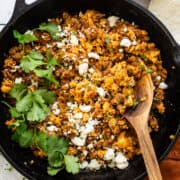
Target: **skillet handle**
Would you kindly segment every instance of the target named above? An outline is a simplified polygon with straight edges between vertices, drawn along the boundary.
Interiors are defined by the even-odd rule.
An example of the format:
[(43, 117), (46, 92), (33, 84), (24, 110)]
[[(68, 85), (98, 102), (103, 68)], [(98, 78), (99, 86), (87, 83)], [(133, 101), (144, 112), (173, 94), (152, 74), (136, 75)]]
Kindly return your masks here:
[(25, 0), (16, 0), (14, 10), (14, 12), (9, 22), (13, 23), (14, 22), (22, 15), (30, 9), (39, 4), (44, 0), (37, 0), (31, 4), (27, 4), (26, 5)]

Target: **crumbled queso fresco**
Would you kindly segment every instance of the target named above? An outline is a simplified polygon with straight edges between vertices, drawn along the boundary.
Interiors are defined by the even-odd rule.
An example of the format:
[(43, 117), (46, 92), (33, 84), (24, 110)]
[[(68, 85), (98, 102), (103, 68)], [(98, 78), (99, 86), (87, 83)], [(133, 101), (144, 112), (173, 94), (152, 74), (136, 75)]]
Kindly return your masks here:
[[(56, 95), (56, 99), (52, 104), (48, 106), (50, 112), (37, 125), (38, 130), (44, 132), (49, 136), (56, 135), (68, 139), (69, 143), (67, 154), (78, 157), (78, 161), (81, 169), (88, 169), (95, 171), (107, 167), (119, 169), (124, 169), (128, 167), (129, 161), (135, 156), (141, 153), (136, 136), (133, 130), (126, 120), (123, 115), (128, 109), (133, 108), (142, 100), (137, 100), (134, 93), (134, 89), (139, 79), (146, 73), (150, 73), (155, 87), (153, 104), (149, 119), (149, 127), (151, 130), (158, 131), (158, 120), (154, 113), (154, 109), (163, 115), (165, 108), (163, 101), (164, 97), (164, 91), (169, 86), (165, 83), (167, 74), (166, 70), (162, 66), (162, 62), (160, 52), (150, 40), (146, 31), (141, 29), (136, 25), (120, 19), (119, 17), (113, 16), (107, 17), (103, 14), (92, 10), (89, 10), (84, 13), (72, 16), (65, 12), (61, 17), (48, 20), (56, 24), (58, 32), (53, 36), (47, 31), (32, 30), (26, 33), (37, 36), (37, 40), (32, 43), (25, 43), (24, 48), (24, 55), (22, 44), (11, 48), (4, 64), (3, 77), (1, 90), (6, 97), (15, 84), (25, 84), (30, 92), (34, 92), (40, 88), (46, 88)], [(31, 66), (31, 70), (25, 70), (29, 66), (24, 67), (22, 61), (23, 56), (29, 57), (28, 54), (31, 50), (36, 51), (42, 55), (35, 60), (38, 64), (40, 60), (45, 64)], [(44, 68), (49, 58), (55, 58), (48, 64), (45, 70), (52, 69), (46, 77), (37, 73), (38, 68)], [(34, 155), (42, 157), (46, 157), (45, 153), (36, 147), (33, 147)], [(14, 118), (6, 123), (14, 122)], [(28, 63), (32, 61), (32, 56)], [(49, 56), (46, 55), (49, 51)]]

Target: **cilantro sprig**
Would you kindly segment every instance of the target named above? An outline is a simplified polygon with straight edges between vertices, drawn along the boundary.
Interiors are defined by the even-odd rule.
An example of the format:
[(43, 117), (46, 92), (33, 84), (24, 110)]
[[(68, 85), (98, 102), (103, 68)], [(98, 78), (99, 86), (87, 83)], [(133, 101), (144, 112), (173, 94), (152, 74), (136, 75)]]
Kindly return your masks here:
[(47, 23), (44, 23), (40, 24), (38, 29), (42, 31), (45, 31), (49, 33), (53, 39), (58, 39), (60, 34), (58, 27), (55, 23), (51, 22)]
[(43, 55), (36, 51), (33, 50), (28, 53), (30, 54), (28, 54), (21, 59), (20, 61), (20, 65), (25, 72), (28, 73), (31, 71), (34, 71), (37, 67), (42, 65), (45, 64), (42, 60), (43, 60)]
[(23, 34), (19, 33), (17, 30), (13, 30), (13, 34), (14, 38), (16, 38), (17, 39), (19, 43), (24, 45), (25, 43), (29, 43), (35, 41), (39, 40), (37, 38), (33, 33), (34, 32), (31, 33), (28, 31)]
[(40, 122), (44, 120), (46, 116), (50, 113), (50, 111), (48, 107), (51, 104), (55, 101), (55, 95), (51, 92), (44, 89), (40, 89), (33, 92), (29, 92), (25, 86), (21, 84), (17, 84), (11, 89), (10, 94), (10, 96), (16, 99), (16, 103), (15, 107), (11, 108), (9, 112), (13, 112), (13, 115), (17, 117), (21, 116), (23, 114), (28, 121), (36, 121)]
[(31, 50), (29, 53), (20, 60), (20, 65), (25, 72), (28, 73), (32, 71), (33, 72), (39, 77), (41, 77), (47, 80), (48, 82), (47, 84), (49, 85), (51, 82), (57, 85), (59, 85), (59, 83), (55, 78), (53, 74), (54, 68), (56, 65), (60, 66), (60, 64), (58, 64), (56, 60), (52, 55), (49, 49), (46, 54), (46, 62), (43, 61), (44, 57), (42, 54), (34, 50)]

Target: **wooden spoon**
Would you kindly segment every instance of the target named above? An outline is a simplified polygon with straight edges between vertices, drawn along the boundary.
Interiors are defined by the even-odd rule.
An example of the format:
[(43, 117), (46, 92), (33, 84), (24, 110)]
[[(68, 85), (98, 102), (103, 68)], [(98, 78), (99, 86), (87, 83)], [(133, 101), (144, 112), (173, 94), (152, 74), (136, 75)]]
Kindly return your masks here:
[(137, 84), (135, 88), (135, 94), (137, 99), (140, 100), (144, 99), (144, 101), (141, 101), (135, 109), (133, 110), (128, 111), (124, 116), (131, 124), (134, 128), (137, 134), (138, 139), (141, 150), (144, 160), (149, 179), (152, 180), (162, 180), (162, 178), (160, 170), (156, 156), (151, 139), (148, 129), (148, 119), (153, 99), (153, 94), (154, 88), (152, 80), (150, 75), (149, 74), (145, 74)]

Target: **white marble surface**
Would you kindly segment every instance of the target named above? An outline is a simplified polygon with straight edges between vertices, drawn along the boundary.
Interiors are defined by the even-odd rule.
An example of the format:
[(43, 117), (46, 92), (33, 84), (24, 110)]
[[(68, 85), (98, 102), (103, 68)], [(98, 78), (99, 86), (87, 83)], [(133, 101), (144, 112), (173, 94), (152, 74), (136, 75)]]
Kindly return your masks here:
[[(176, 40), (176, 41), (180, 43), (180, 0), (152, 0), (149, 8), (156, 16), (160, 18), (165, 25), (166, 25), (173, 35)], [(24, 178), (21, 174), (14, 169), (4, 158), (0, 152), (0, 180), (23, 180)], [(15, 0), (0, 0), (0, 32), (4, 25), (2, 24), (6, 24), (10, 18), (12, 14), (15, 2)], [(28, 4), (35, 1), (36, 0), (26, 0), (27, 4)]]

